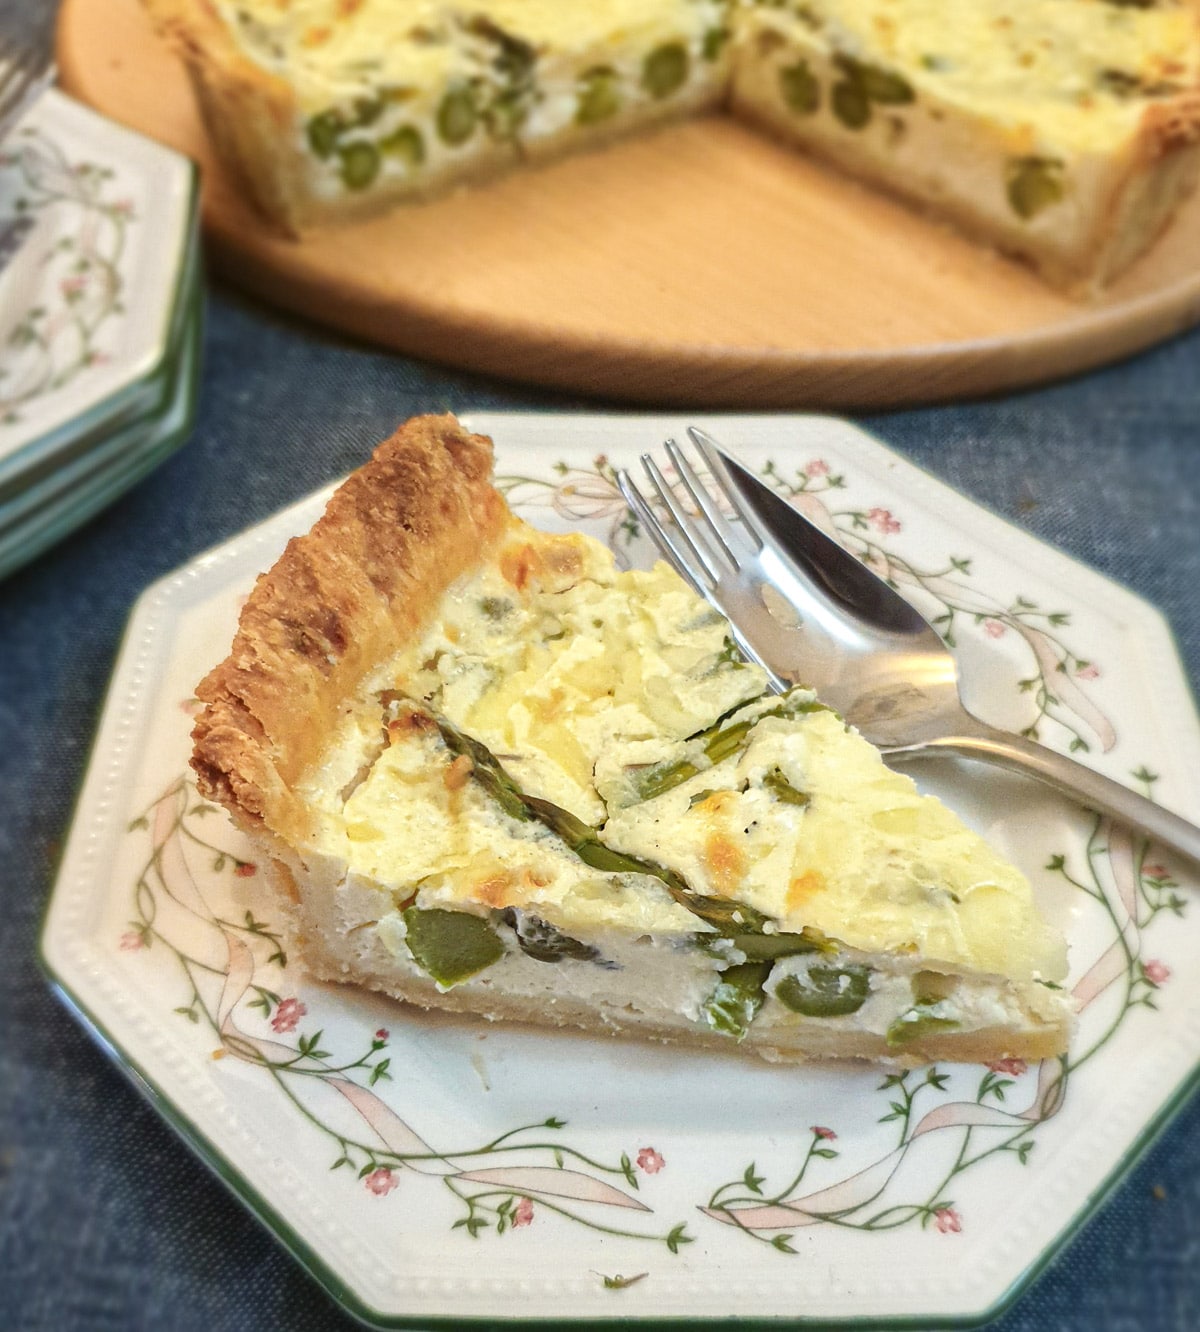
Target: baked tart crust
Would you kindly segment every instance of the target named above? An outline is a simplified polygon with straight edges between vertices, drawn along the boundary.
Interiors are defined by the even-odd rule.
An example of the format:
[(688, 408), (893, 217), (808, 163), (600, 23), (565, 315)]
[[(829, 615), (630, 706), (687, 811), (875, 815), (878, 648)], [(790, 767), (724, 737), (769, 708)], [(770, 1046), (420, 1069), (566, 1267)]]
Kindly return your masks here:
[(490, 549), (509, 520), (505, 504), (490, 483), (491, 441), (464, 431), (452, 415), (416, 417), (377, 447), (371, 460), (338, 488), (312, 532), (292, 540), (271, 570), (260, 576), (243, 608), (231, 652), (196, 688), (204, 707), (195, 726), (193, 762), (201, 792), (225, 806), (242, 828), (302, 839), (311, 823), (295, 784), (317, 757), (348, 698), (355, 698), (364, 679), (431, 619), (446, 587)]

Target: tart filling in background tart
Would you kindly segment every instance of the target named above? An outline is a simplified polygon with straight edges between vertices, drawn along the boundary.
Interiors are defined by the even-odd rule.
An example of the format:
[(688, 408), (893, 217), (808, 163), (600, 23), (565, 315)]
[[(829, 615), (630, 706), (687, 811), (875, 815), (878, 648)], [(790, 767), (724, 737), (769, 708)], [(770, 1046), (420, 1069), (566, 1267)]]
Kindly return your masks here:
[(210, 133), (225, 161), (266, 215), (290, 231), (356, 218), (675, 117), (719, 106), (1033, 264), (1048, 280), (1082, 295), (1110, 281), (1154, 241), (1200, 178), (1200, 7), (1195, 0), (1026, 0), (1019, 5), (983, 0), (591, 0), (145, 0), (158, 25), (184, 55)]

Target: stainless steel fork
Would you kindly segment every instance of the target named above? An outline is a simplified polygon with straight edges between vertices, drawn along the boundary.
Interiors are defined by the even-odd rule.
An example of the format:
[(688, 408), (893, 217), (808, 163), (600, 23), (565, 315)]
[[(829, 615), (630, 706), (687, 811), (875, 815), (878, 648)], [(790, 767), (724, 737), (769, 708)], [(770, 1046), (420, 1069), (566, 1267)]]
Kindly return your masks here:
[(33, 100), (53, 77), (54, 67), (48, 54), (43, 50), (0, 33), (0, 141), (6, 136)]
[(956, 661), (932, 626), (900, 594), (764, 484), (701, 431), (688, 431), (708, 468), (714, 487), (740, 521), (734, 525), (674, 440), (664, 446), (680, 483), (674, 488), (648, 453), (641, 460), (667, 518), (663, 519), (623, 469), (616, 476), (623, 495), (669, 561), (693, 588), (728, 619), (735, 640), (749, 658), (759, 663), (777, 691), (801, 682), (809, 686), (893, 760), (948, 753), (986, 761), (1036, 778), (1127, 825), (1138, 828), (1200, 867), (1200, 828), (1097, 772), (1044, 746), (981, 722), (962, 705)]

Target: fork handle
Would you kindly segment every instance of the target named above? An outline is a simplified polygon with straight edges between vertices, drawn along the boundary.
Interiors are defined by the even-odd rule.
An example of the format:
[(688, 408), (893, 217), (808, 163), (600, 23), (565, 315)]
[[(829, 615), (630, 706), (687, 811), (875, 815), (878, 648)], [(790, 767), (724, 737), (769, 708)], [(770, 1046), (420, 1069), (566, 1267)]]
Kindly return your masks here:
[(1200, 827), (1078, 762), (1025, 738), (988, 726), (973, 719), (969, 733), (928, 740), (914, 746), (884, 750), (889, 759), (950, 753), (986, 762), (1036, 778), (1126, 826), (1146, 834), (1154, 842), (1186, 859), (1192, 868), (1200, 871)]

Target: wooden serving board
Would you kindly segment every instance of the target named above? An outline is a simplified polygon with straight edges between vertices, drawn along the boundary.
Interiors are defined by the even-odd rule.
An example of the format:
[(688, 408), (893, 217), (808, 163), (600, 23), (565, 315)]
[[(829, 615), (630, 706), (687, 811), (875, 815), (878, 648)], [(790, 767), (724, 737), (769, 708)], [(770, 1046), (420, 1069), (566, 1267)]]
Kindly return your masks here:
[(203, 208), (210, 260), (228, 278), (267, 301), (408, 354), (503, 377), (658, 406), (851, 409), (904, 405), (1007, 390), (1094, 367), (1151, 345), (1200, 321), (1200, 196), (1193, 200), (1159, 244), (1098, 303), (1076, 304), (1048, 289), (1022, 268), (834, 172), (717, 115), (685, 123), (342, 230), (323, 230), (297, 242), (274, 235), (236, 192), (211, 152), (182, 67), (154, 33), (137, 0), (64, 0), (56, 50), (64, 89), (105, 114), (198, 159), (203, 171)]

